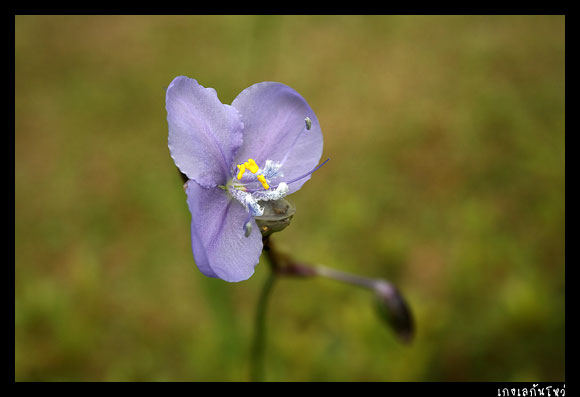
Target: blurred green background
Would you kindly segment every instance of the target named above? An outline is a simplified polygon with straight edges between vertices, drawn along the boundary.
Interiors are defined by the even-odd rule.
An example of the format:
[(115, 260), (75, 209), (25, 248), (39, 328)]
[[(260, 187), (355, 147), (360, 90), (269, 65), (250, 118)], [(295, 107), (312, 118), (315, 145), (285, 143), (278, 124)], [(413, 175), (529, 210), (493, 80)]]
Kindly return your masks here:
[(223, 103), (230, 103), (241, 90), (259, 81), (274, 80), (290, 85), (304, 96), (320, 119), (325, 141), (323, 157), (332, 159), (292, 198), (298, 210), (290, 228), (272, 237), (280, 248), (302, 261), (393, 281), (408, 299), (415, 314), (417, 333), (413, 345), (402, 345), (376, 317), (369, 292), (328, 280), (282, 279), (275, 287), (269, 308), (265, 379), (276, 381), (564, 381), (564, 212), (564, 54), (564, 16), (15, 16), (15, 380), (21, 381), (247, 381), (256, 301), (269, 269), (264, 260), (250, 280), (232, 284), (202, 276), (194, 265), (190, 245), (189, 216), (181, 181), (168, 151), (164, 91), (174, 77), (185, 74), (216, 90)]

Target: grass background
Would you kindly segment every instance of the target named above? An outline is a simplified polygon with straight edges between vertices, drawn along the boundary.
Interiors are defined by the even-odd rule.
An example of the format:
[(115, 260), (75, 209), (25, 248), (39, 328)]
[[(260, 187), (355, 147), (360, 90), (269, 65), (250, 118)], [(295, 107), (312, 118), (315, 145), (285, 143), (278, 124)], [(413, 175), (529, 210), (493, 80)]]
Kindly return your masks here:
[(189, 215), (181, 182), (167, 148), (165, 89), (175, 76), (187, 75), (216, 90), (223, 103), (230, 103), (241, 90), (259, 81), (274, 80), (290, 85), (305, 97), (320, 119), (325, 141), (323, 157), (333, 158), (292, 198), (298, 210), (290, 228), (273, 237), (278, 246), (301, 260), (394, 282), (403, 291), (415, 313), (418, 333), (412, 346), (401, 345), (374, 315), (370, 293), (331, 281), (283, 279), (275, 287), (269, 308), (266, 380), (282, 381), (564, 381), (564, 184), (564, 16), (105, 16), (15, 16), (15, 380), (20, 381), (247, 381), (255, 305), (269, 266), (261, 262), (251, 280), (233, 284), (207, 278), (196, 270), (190, 248)]

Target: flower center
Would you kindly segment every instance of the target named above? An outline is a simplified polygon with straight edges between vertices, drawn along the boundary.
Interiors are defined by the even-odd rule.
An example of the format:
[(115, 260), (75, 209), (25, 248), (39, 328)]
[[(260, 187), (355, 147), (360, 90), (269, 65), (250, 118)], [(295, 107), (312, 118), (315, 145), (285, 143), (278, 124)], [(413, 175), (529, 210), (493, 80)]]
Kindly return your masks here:
[[(236, 165), (237, 169), (237, 174), (234, 167), (231, 171), (232, 179), (230, 179), (226, 186), (218, 186), (221, 188), (228, 191), (229, 195), (235, 199), (245, 207), (248, 212), (248, 215), (243, 224), (246, 238), (250, 235), (252, 227), (251, 222), (252, 217), (262, 216), (264, 212), (264, 208), (259, 202), (280, 200), (289, 192), (288, 184), (298, 181), (310, 175), (326, 163), (328, 159), (310, 171), (304, 174), (286, 181), (275, 183), (274, 179), (285, 176), (281, 169), (301, 136), (307, 131), (311, 129), (312, 121), (307, 116), (304, 121), (305, 124), (295, 137), (281, 161), (266, 160), (261, 169), (254, 159), (250, 158), (243, 163)], [(253, 175), (249, 178), (243, 178), (247, 170)], [(258, 187), (257, 182), (260, 182), (262, 188)]]
[[(237, 179), (241, 180), (246, 170), (248, 170), (252, 173), (255, 174), (260, 170), (254, 159), (249, 158), (245, 163), (237, 165), (238, 170)], [(257, 177), (258, 180), (262, 185), (265, 190), (269, 190), (269, 186), (264, 175), (262, 174), (258, 174)]]

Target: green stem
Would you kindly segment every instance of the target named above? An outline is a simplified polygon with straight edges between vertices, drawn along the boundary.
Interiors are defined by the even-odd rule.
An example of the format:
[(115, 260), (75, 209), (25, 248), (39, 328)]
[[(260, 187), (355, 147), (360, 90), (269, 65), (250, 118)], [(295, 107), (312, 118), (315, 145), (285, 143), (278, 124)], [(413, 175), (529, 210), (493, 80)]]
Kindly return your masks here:
[[(251, 355), (251, 369), (250, 378), (252, 382), (264, 381), (264, 360), (266, 341), (266, 317), (267, 307), (276, 278), (275, 269), (277, 265), (271, 256), (267, 255), (270, 261), (270, 271), (265, 281), (260, 294), (256, 311), (254, 337)], [(269, 254), (268, 237), (264, 242), (264, 250)]]

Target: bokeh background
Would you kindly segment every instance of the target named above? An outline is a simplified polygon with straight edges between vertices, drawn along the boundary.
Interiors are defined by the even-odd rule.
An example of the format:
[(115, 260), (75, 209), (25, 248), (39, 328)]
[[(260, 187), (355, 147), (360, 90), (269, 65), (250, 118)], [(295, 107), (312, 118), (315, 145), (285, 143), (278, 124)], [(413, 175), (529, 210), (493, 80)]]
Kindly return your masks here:
[(223, 103), (230, 103), (241, 90), (259, 81), (274, 80), (290, 85), (305, 97), (320, 119), (325, 141), (323, 157), (332, 159), (292, 198), (298, 211), (290, 227), (272, 238), (280, 248), (300, 260), (358, 274), (389, 279), (401, 289), (414, 311), (418, 331), (412, 345), (402, 345), (376, 315), (369, 292), (329, 280), (282, 279), (276, 285), (269, 305), (265, 379), (277, 381), (564, 381), (565, 314), (564, 90), (565, 16), (15, 16), (15, 380), (27, 381), (247, 381), (256, 302), (269, 269), (263, 260), (250, 280), (233, 284), (205, 277), (195, 267), (190, 247), (189, 216), (181, 181), (167, 149), (165, 90), (174, 77), (185, 74), (216, 90)]

